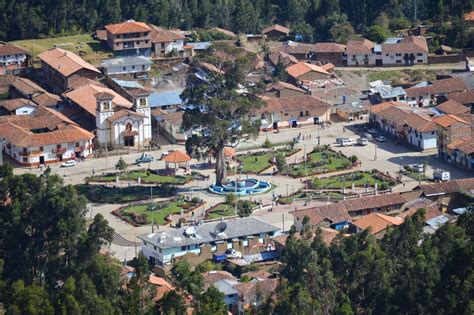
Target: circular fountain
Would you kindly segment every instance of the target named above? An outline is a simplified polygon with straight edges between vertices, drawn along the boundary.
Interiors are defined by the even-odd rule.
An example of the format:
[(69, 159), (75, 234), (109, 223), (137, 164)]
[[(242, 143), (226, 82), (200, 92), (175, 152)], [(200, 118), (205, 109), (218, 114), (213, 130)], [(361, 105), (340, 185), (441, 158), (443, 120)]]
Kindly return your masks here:
[(229, 181), (220, 185), (211, 185), (209, 188), (210, 191), (217, 194), (233, 194), (241, 196), (244, 196), (258, 194), (266, 192), (271, 189), (272, 185), (268, 182), (255, 179), (239, 179), (237, 180)]

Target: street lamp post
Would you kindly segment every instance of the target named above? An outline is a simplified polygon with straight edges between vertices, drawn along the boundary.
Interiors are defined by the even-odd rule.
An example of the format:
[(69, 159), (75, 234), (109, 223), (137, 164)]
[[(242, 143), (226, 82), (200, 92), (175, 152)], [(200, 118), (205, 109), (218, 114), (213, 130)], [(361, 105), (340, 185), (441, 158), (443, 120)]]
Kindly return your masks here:
[(374, 161), (377, 160), (377, 143), (375, 146), (374, 157)]

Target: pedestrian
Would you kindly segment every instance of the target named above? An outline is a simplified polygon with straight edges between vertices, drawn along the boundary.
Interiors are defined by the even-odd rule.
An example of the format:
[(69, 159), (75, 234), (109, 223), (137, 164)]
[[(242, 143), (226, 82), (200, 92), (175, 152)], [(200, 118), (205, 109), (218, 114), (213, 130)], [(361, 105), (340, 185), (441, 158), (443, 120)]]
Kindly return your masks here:
[(343, 127), (343, 132), (345, 132), (345, 127)]
[(311, 134), (309, 134), (309, 138), (311, 141), (311, 136), (312, 138)]

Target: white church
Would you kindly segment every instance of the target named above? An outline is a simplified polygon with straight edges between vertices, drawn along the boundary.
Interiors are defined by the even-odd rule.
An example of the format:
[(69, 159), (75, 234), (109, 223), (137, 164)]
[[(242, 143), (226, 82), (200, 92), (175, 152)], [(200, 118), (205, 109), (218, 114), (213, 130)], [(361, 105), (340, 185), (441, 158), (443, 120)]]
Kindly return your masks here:
[(115, 94), (105, 91), (94, 94), (96, 101), (96, 111), (95, 115), (96, 121), (96, 136), (99, 143), (109, 145), (113, 147), (119, 146), (134, 147), (148, 146), (152, 137), (151, 116), (151, 111), (148, 102), (149, 91), (142, 89), (135, 89), (128, 92), (133, 96), (133, 104), (125, 106), (129, 104), (120, 104), (114, 103)]

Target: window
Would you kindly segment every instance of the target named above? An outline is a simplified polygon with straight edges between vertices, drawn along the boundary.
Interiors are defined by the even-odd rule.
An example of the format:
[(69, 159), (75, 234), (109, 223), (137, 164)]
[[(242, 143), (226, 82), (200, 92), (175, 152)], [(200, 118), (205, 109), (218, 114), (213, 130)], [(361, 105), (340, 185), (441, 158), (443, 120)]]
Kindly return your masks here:
[(401, 60), (396, 60), (396, 63), (399, 64), (401, 63)]
[(417, 56), (422, 56), (424, 54), (420, 53), (417, 53)]
[(26, 163), (28, 162), (28, 158), (27, 157), (23, 157), (23, 162)]
[(126, 67), (123, 67), (123, 71), (126, 71)]
[(146, 107), (147, 103), (147, 102), (146, 98), (140, 98), (139, 103), (141, 108), (142, 107)]
[(136, 41), (136, 44), (139, 45), (141, 43), (138, 41)]
[(132, 69), (135, 69), (135, 66), (133, 64)]
[(42, 153), (44, 151), (44, 147), (42, 146), (40, 146), (39, 149)]
[(103, 110), (110, 110), (111, 104), (110, 106), (110, 102), (103, 102)]
[(79, 147), (80, 143), (79, 145), (79, 142), (76, 142), (75, 145), (75, 147)]
[(186, 250), (186, 246), (181, 246), (181, 251), (185, 251)]
[(388, 55), (390, 54), (386, 54), (386, 57), (390, 56)]
[(305, 115), (306, 113), (306, 116), (309, 116), (309, 111), (306, 111)]
[(61, 149), (61, 144), (58, 144), (57, 147), (57, 149)]
[(424, 61), (422, 60), (417, 60), (418, 63), (422, 63)]
[(300, 113), (300, 117), (304, 117), (304, 114), (302, 110)]
[(396, 53), (396, 56), (401, 56), (401, 53)]

